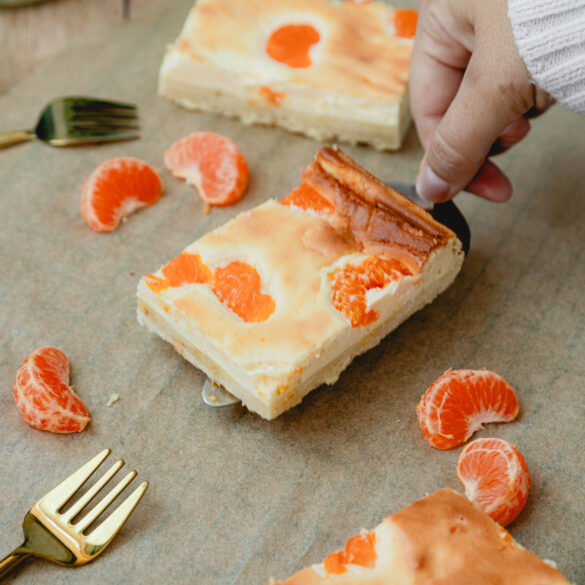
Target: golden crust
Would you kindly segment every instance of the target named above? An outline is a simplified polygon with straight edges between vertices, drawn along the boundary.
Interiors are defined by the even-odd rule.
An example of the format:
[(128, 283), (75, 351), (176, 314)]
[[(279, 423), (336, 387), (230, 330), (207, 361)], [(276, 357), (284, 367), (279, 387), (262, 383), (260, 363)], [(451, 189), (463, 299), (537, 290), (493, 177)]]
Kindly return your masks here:
[(363, 567), (348, 564), (346, 572), (336, 575), (327, 573), (323, 564), (305, 568), (283, 581), (278, 585), (427, 585), (494, 585), (570, 585), (558, 570), (515, 542), (508, 532), (463, 496), (445, 487), (416, 502), (384, 520), (375, 530), (377, 558), (371, 566)]

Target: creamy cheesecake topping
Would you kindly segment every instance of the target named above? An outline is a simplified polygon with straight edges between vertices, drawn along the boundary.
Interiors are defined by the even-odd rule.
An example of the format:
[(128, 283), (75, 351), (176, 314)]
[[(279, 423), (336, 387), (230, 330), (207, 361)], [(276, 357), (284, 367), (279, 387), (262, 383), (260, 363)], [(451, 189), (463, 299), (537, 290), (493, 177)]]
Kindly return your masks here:
[(412, 42), (399, 36), (404, 27), (396, 27), (396, 23), (403, 21), (403, 14), (380, 2), (332, 2), (327, 0), (205, 0), (198, 0), (174, 48), (194, 60), (209, 63), (220, 69), (249, 75), (251, 83), (258, 83), (267, 89), (261, 92), (270, 102), (274, 96), (278, 105), (283, 97), (281, 83), (299, 84), (332, 94), (346, 94), (369, 99), (401, 98), (406, 92)]

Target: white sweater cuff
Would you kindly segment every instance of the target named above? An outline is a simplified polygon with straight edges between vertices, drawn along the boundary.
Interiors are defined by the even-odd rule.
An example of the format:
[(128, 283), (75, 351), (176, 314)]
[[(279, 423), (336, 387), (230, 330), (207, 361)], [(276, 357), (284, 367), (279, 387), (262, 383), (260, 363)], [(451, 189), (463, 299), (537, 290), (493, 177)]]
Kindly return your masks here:
[(585, 0), (508, 0), (509, 16), (518, 50), (530, 73), (534, 83), (557, 99), (562, 104), (572, 110), (585, 114)]

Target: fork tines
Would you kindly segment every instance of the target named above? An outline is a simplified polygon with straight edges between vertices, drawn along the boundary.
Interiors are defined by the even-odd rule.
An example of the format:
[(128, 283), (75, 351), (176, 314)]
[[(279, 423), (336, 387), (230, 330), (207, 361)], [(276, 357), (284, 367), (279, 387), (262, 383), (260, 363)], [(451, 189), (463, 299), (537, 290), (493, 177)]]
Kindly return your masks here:
[(130, 139), (139, 137), (140, 126), (137, 122), (137, 109), (135, 105), (123, 102), (82, 97), (66, 97), (62, 102), (68, 122), (69, 131), (75, 133), (79, 139), (96, 139), (113, 140)]
[(132, 110), (136, 110), (136, 106), (134, 104), (110, 100), (97, 99), (78, 96), (73, 96), (64, 98), (64, 101), (67, 106), (77, 110), (90, 109), (96, 110), (105, 109), (115, 109), (131, 111)]
[[(61, 521), (70, 525), (79, 533), (85, 532), (114, 501), (137, 475), (137, 471), (132, 470), (86, 514), (77, 520), (89, 504), (117, 473), (124, 464), (123, 460), (117, 461), (78, 501), (73, 504), (71, 508), (61, 513), (64, 507), (101, 465), (110, 453), (110, 449), (105, 449), (47, 494), (39, 503), (54, 513), (58, 513)], [(148, 486), (148, 482), (144, 481), (98, 528), (91, 533), (92, 538), (101, 538), (105, 535), (112, 538), (125, 522), (144, 494)]]

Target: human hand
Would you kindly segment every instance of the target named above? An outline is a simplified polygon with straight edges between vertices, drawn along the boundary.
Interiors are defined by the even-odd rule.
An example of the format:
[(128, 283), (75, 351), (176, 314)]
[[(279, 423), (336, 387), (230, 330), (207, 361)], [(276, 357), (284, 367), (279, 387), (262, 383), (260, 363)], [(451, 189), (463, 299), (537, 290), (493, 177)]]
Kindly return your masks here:
[(436, 202), (450, 199), (463, 189), (493, 201), (506, 201), (512, 194), (512, 186), (507, 177), (488, 157), (508, 149), (526, 136), (530, 128), (528, 118), (546, 110), (554, 101), (548, 94), (530, 83), (530, 76), (517, 50), (508, 18), (506, 0), (420, 0), (419, 19), (411, 63), (410, 84), (411, 111), (425, 152), (417, 180), (417, 191), (426, 199)]

